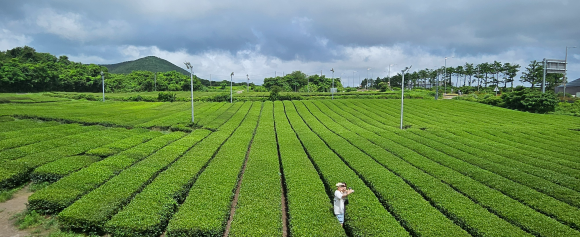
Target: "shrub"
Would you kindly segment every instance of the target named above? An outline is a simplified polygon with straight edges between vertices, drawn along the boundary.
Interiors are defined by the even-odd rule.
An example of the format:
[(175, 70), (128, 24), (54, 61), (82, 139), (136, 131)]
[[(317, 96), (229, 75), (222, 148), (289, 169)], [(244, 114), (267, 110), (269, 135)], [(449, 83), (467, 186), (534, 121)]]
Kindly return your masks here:
[(511, 109), (536, 113), (545, 113), (554, 111), (559, 101), (555, 95), (551, 93), (542, 93), (539, 91), (524, 88), (523, 86), (517, 86), (512, 93), (504, 93), (501, 97), (504, 102), (504, 107)]
[(159, 91), (157, 100), (163, 102), (174, 102), (176, 99), (176, 95), (175, 93), (167, 92), (160, 92)]
[(270, 91), (269, 100), (274, 101), (278, 100), (280, 95), (280, 91), (283, 89), (275, 85), (270, 88)]

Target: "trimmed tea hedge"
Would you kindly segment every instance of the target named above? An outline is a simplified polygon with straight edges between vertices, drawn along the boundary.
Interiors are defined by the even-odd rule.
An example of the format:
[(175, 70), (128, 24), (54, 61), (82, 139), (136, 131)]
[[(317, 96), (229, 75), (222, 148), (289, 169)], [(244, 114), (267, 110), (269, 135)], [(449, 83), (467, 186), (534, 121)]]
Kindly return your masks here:
[[(337, 135), (350, 136), (350, 141), (359, 145), (367, 147), (370, 145), (367, 140), (361, 137), (352, 136), (350, 132), (334, 122), (315, 107), (306, 108), (301, 102), (294, 102), (297, 110), (302, 118), (308, 125), (334, 152), (338, 154), (348, 166), (354, 170), (375, 193), (383, 203), (405, 227), (416, 235), (425, 236), (439, 236), (447, 234), (454, 236), (471, 236), (459, 226), (455, 224), (435, 208), (400, 177), (390, 172), (366, 154), (360, 150), (348, 141)], [(325, 121), (325, 125), (321, 124), (318, 119)]]
[(34, 182), (38, 183), (43, 182), (55, 182), (71, 173), (89, 165), (102, 159), (101, 157), (95, 156), (83, 155), (78, 156), (71, 156), (60, 159), (41, 166), (35, 169), (30, 175), (30, 179)]
[[(68, 137), (70, 139), (78, 139), (79, 141), (66, 146), (59, 147), (39, 153), (33, 154), (11, 161), (6, 161), (0, 164), (0, 169), (4, 170), (0, 174), (0, 188), (11, 188), (29, 180), (29, 175), (33, 169), (42, 165), (59, 159), (65, 157), (81, 154), (90, 149), (96, 147), (121, 139), (131, 135), (131, 133), (125, 131), (125, 129), (106, 129), (85, 133)], [(24, 168), (15, 169), (15, 166), (21, 166)]]
[(248, 103), (242, 106), (238, 112), (215, 132), (214, 132), (200, 142), (162, 173), (140, 193), (122, 210), (114, 216), (106, 224), (107, 231), (117, 236), (160, 236), (164, 231), (167, 223), (176, 210), (178, 205), (183, 202), (193, 183), (199, 174), (212, 158), (216, 152), (240, 124), (246, 115), (252, 105)]
[(229, 235), (232, 236), (282, 236), (282, 219), (281, 186), (280, 167), (278, 155), (276, 138), (274, 129), (273, 112), (273, 103), (269, 101), (264, 103), (259, 122), (251, 147), (243, 176), (238, 200)]
[(326, 192), (324, 184), (321, 180), (315, 168), (293, 130), (285, 114), (284, 105), (279, 100), (274, 103), (274, 114), (277, 140), (278, 144), (284, 144), (279, 146), (280, 158), (286, 187), (287, 197), (289, 230), (292, 236), (346, 236), (344, 229), (338, 228), (338, 222), (332, 210), (332, 205)]
[(180, 132), (174, 132), (154, 139), (125, 151), (95, 163), (56, 182), (43, 189), (38, 191), (29, 197), (29, 208), (38, 212), (50, 214), (58, 213), (78, 199), (83, 195), (96, 188), (123, 170), (135, 163), (145, 158), (174, 141), (186, 135)]
[(247, 150), (256, 128), (261, 109), (261, 106), (253, 106), (240, 126), (220, 149), (206, 168), (193, 185), (186, 200), (180, 207), (178, 211), (169, 222), (167, 229), (167, 236), (222, 236), (231, 206), (231, 202), (238, 178), (245, 159)]
[[(356, 194), (349, 198), (350, 203), (346, 211), (345, 220), (344, 225), (348, 232), (355, 236), (385, 235), (404, 236), (410, 235), (387, 210), (382, 205), (375, 195), (353, 171), (341, 161), (339, 157), (330, 150), (324, 142), (315, 134), (311, 131), (298, 114), (291, 101), (284, 101), (287, 116), (294, 130), (305, 147), (310, 158), (311, 158), (327, 187), (332, 187), (339, 182), (345, 182), (356, 189)], [(334, 190), (327, 190), (328, 194), (332, 194)]]
[[(383, 138), (372, 132), (363, 128), (365, 124), (351, 114), (345, 113), (338, 114), (334, 111), (345, 111), (345, 108), (337, 108), (334, 104), (320, 103), (314, 103), (327, 115), (350, 131), (351, 133), (339, 133), (339, 135), (344, 137), (360, 149), (372, 157), (378, 162), (403, 178), (414, 187), (422, 192), (425, 197), (456, 223), (461, 226), (475, 236), (524, 236), (527, 234), (517, 227), (500, 218), (469, 198), (456, 191), (453, 187), (441, 182), (441, 180), (426, 173), (417, 167), (400, 158), (405, 157), (420, 159), (425, 159), (414, 152), (388, 140)], [(368, 140), (367, 141), (350, 138), (348, 137), (356, 137), (352, 132)], [(353, 123), (359, 123), (357, 126)]]

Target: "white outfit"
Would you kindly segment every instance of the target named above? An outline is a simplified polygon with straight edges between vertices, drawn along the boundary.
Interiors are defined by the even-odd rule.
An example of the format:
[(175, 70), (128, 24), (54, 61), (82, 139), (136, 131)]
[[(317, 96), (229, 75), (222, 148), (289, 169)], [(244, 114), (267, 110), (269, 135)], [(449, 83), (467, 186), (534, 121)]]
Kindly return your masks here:
[(346, 198), (343, 194), (343, 193), (337, 190), (336, 190), (334, 194), (334, 214), (336, 215), (343, 214), (345, 213), (345, 209), (344, 205), (345, 199)]

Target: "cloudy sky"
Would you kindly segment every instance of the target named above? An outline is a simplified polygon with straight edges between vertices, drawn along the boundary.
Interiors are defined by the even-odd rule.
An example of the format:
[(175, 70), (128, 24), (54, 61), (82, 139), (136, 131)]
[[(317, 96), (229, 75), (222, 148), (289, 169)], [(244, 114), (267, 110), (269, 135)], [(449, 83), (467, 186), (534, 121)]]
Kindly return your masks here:
[[(444, 57), (454, 57), (447, 60), (447, 66), (496, 61), (520, 64), (523, 70), (531, 61), (545, 58), (564, 59), (566, 46), (580, 46), (580, 0), (445, 0), (417, 0), (403, 1), (381, 0), (345, 1), (340, 0), (328, 1), (207, 0), (185, 1), (120, 0), (82, 1), (77, 0), (29, 1), (0, 0), (0, 51), (27, 44), (41, 52), (48, 52), (55, 55), (67, 55), (71, 60), (85, 63), (108, 64), (132, 60), (151, 55), (166, 59), (183, 68), (183, 61), (191, 61), (196, 75), (215, 80), (229, 79), (230, 72), (235, 72), (234, 80), (245, 81), (247, 74), (253, 82), (261, 84), (263, 78), (299, 70), (307, 74), (322, 74), (330, 76), (330, 69), (335, 68), (335, 76), (352, 83), (352, 78), (371, 76), (386, 77), (390, 63), (392, 76), (406, 66), (413, 65), (413, 69), (433, 68), (445, 65)], [(580, 78), (580, 48), (568, 49), (569, 79)]]

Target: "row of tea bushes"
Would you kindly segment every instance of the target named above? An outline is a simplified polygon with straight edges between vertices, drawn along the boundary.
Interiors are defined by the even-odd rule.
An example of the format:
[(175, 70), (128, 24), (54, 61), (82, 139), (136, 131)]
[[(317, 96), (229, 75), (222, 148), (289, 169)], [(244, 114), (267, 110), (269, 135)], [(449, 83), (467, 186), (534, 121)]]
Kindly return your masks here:
[(105, 229), (116, 236), (159, 236), (164, 232), (169, 220), (177, 209), (178, 205), (182, 203), (196, 179), (211, 160), (216, 152), (241, 123), (252, 105), (248, 103), (243, 106), (238, 113), (234, 114), (225, 124), (220, 127), (218, 131), (212, 133), (200, 142), (162, 173), (150, 184), (141, 192), (135, 196), (132, 201), (106, 223)]
[(168, 134), (158, 137), (113, 156), (92, 164), (81, 170), (65, 177), (43, 189), (38, 191), (29, 197), (29, 208), (41, 213), (54, 214), (58, 213), (72, 204), (82, 196), (98, 187), (111, 178), (140, 160), (144, 159), (169, 144), (185, 135), (184, 133), (178, 132)]

